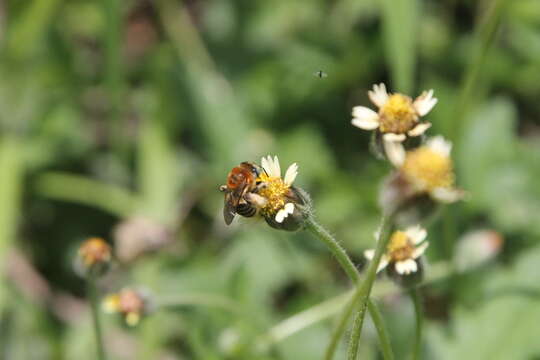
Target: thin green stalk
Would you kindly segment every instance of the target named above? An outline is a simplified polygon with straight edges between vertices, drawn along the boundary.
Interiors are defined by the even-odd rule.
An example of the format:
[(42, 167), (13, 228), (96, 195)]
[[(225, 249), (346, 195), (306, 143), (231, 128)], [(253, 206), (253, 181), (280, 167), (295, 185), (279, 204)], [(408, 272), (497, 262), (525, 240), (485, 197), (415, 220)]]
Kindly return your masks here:
[(99, 360), (106, 360), (105, 350), (103, 342), (102, 331), (100, 319), (99, 306), (99, 296), (95, 276), (90, 275), (87, 280), (89, 300), (90, 300), (91, 309), (95, 338), (98, 357)]
[(476, 39), (478, 46), (475, 46), (475, 52), (472, 57), (472, 61), (467, 68), (463, 78), (458, 102), (452, 123), (453, 125), (449, 130), (451, 131), (450, 138), (455, 141), (461, 132), (464, 120), (466, 114), (478, 82), (480, 74), (483, 68), (487, 54), (494, 40), (503, 13), (504, 7), (508, 1), (506, 0), (492, 0), (490, 6), (485, 16), (482, 20), (477, 32)]
[[(373, 323), (375, 327), (378, 334), (384, 334), (384, 336), (379, 336), (379, 341), (381, 341), (381, 348), (383, 355), (383, 359), (394, 359), (394, 356), (386, 329), (384, 325), (384, 320), (378, 306), (375, 302), (368, 298), (368, 310), (370, 314)], [(386, 343), (382, 344), (383, 340)]]
[(110, 129), (112, 130), (114, 145), (119, 146), (121, 150), (125, 144), (124, 131), (122, 124), (120, 123), (122, 80), (121, 45), (121, 0), (102, 0), (103, 12), (105, 19), (105, 31), (103, 35), (103, 39), (105, 50), (105, 82), (110, 102)]
[(415, 334), (415, 338), (414, 342), (411, 356), (411, 360), (417, 360), (420, 358), (422, 341), (423, 312), (420, 294), (418, 288), (410, 289), (410, 295), (414, 306), (416, 323)]
[(376, 248), (374, 256), (367, 270), (367, 274), (363, 282), (357, 289), (352, 302), (354, 308), (359, 308), (359, 309), (354, 321), (349, 344), (348, 355), (348, 360), (353, 360), (357, 359), (359, 341), (360, 341), (366, 307), (377, 272), (380, 261), (386, 249), (390, 236), (393, 220), (393, 216), (383, 217)]
[[(334, 255), (346, 273), (357, 287), (360, 280), (360, 274), (342, 246), (338, 243), (330, 233), (325, 229), (311, 216), (306, 219), (305, 225), (307, 230), (324, 243)], [(384, 359), (388, 360), (394, 359), (388, 334), (384, 325), (381, 314), (375, 304), (368, 298), (365, 302), (376, 327)], [(326, 354), (326, 359), (331, 359), (337, 346), (343, 330), (340, 330), (337, 337), (335, 332), (332, 338)], [(348, 315), (343, 322), (345, 323), (339, 325), (344, 328), (349, 317)]]

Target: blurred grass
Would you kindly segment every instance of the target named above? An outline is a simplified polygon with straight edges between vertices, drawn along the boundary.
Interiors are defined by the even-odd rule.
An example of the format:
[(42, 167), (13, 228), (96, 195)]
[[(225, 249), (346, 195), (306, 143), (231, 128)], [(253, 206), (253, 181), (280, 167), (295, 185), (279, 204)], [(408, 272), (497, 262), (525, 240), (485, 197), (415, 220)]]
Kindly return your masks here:
[[(244, 160), (257, 161), (264, 154), (278, 154), (283, 168), (295, 161), (301, 166), (297, 183), (312, 194), (319, 219), (331, 230), (361, 266), (363, 250), (373, 245), (372, 234), (378, 223), (377, 193), (380, 181), (391, 168), (368, 154), (369, 135), (350, 126), (350, 109), (356, 105), (370, 105), (366, 93), (374, 83), (386, 82), (390, 90), (416, 95), (420, 90), (433, 88), (440, 101), (428, 118), (434, 124), (429, 133), (453, 138), (459, 185), (471, 193), (468, 202), (448, 209), (452, 215), (450, 223), (439, 219), (430, 226), (428, 261), (452, 261), (448, 247), (468, 231), (480, 228), (493, 229), (505, 239), (504, 249), (496, 260), (454, 278), (441, 278), (422, 289), (427, 312), (425, 358), (494, 359), (487, 340), (498, 343), (507, 359), (538, 355), (533, 324), (523, 323), (503, 342), (512, 317), (536, 311), (537, 299), (499, 297), (490, 301), (484, 295), (512, 283), (531, 285), (540, 274), (533, 265), (540, 235), (537, 218), (540, 208), (537, 180), (540, 175), (539, 95), (540, 3), (536, 0), (496, 1), (347, 0), (263, 1), (160, 1), (10, 0), (0, 3), (0, 74), (0, 263), (9, 264), (0, 291), (0, 348), (5, 359), (92, 359), (94, 354), (84, 289), (71, 267), (79, 240), (99, 234), (118, 246), (117, 225), (142, 216), (147, 227), (134, 227), (124, 245), (161, 244), (141, 256), (120, 264), (101, 285), (108, 292), (126, 285), (142, 285), (158, 298), (204, 294), (239, 302), (242, 315), (205, 307), (189, 306), (154, 313), (136, 329), (127, 329), (113, 317), (106, 318), (107, 345), (114, 359), (320, 359), (332, 329), (333, 319), (323, 320), (273, 343), (266, 352), (255, 351), (253, 344), (295, 314), (312, 310), (348, 290), (346, 278), (324, 248), (302, 233), (285, 235), (255, 224), (226, 227), (221, 217), (222, 195), (217, 190), (231, 167)], [(408, 302), (394, 295), (381, 303), (397, 355), (408, 350), (415, 321)], [(375, 331), (369, 322), (361, 345), (362, 359), (377, 358)], [(13, 267), (6, 255), (15, 246), (29, 265)], [(25, 289), (39, 289), (44, 282), (51, 292), (32, 298)], [(485, 341), (477, 341), (480, 323), (491, 329)], [(312, 74), (320, 69), (329, 75), (321, 80)]]

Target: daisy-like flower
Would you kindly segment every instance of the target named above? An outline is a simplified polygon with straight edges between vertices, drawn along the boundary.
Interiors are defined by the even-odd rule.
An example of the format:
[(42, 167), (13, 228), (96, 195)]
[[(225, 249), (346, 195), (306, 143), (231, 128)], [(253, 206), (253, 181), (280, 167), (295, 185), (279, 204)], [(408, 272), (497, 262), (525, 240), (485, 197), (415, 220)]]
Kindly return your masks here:
[[(400, 275), (407, 275), (418, 272), (419, 268), (417, 259), (424, 253), (427, 248), (429, 243), (424, 241), (427, 235), (426, 230), (417, 225), (406, 229), (405, 231), (395, 231), (391, 236), (386, 252), (382, 257), (377, 272), (378, 272), (390, 265), (394, 268), (395, 272)], [(364, 251), (364, 255), (368, 260), (372, 260), (374, 256), (375, 250), (372, 249)]]
[(414, 193), (419, 194), (425, 193), (435, 200), (446, 203), (454, 202), (463, 198), (464, 194), (462, 190), (455, 188), (455, 177), (452, 160), (450, 156), (452, 145), (441, 136), (429, 138), (426, 144), (410, 151), (406, 151), (401, 143), (394, 141), (390, 141), (385, 143), (386, 152), (389, 159), (398, 170), (400, 175), (407, 183), (411, 185)]
[(108, 295), (103, 301), (102, 306), (103, 310), (107, 313), (118, 313), (122, 315), (127, 325), (132, 326), (136, 326), (140, 321), (141, 317), (149, 311), (148, 300), (148, 296), (141, 291), (129, 288), (124, 288), (119, 292)]
[(298, 173), (298, 167), (296, 162), (289, 166), (283, 179), (281, 176), (281, 169), (278, 157), (267, 156), (262, 158), (261, 163), (264, 172), (261, 173), (258, 179), (262, 185), (256, 194), (248, 194), (248, 198), (260, 207), (260, 214), (266, 218), (271, 218), (278, 223), (283, 223), (285, 219), (295, 211), (295, 202), (296, 198), (295, 194), (291, 191), (293, 183)]
[(368, 92), (369, 98), (378, 108), (378, 112), (363, 106), (357, 106), (352, 109), (352, 124), (357, 127), (366, 130), (377, 130), (382, 134), (385, 141), (403, 141), (408, 137), (413, 137), (422, 135), (432, 124), (428, 122), (420, 122), (420, 118), (430, 112), (437, 102), (437, 99), (433, 97), (433, 90), (425, 91), (414, 100), (408, 96), (398, 93), (388, 94), (385, 86), (382, 82), (381, 84), (373, 86), (373, 90)]

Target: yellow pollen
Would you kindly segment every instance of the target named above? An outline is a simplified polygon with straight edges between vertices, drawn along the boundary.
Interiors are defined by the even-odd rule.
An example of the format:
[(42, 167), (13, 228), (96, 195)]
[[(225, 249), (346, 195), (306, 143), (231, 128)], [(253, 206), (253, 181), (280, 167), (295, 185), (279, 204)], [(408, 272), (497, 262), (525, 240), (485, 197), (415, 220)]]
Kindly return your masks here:
[(399, 231), (393, 232), (390, 242), (387, 248), (389, 256), (392, 262), (401, 261), (412, 258), (415, 247), (414, 245), (405, 232)]
[(454, 177), (452, 160), (448, 157), (441, 154), (425, 146), (423, 146), (407, 153), (405, 161), (402, 167), (402, 171), (407, 178), (412, 182), (418, 184), (424, 191), (430, 191), (436, 188), (448, 188), (453, 186), (454, 182)]
[(418, 116), (413, 104), (412, 100), (410, 97), (400, 94), (392, 94), (379, 111), (380, 131), (384, 133), (393, 133), (400, 134), (405, 133), (412, 129), (418, 122)]
[(279, 210), (283, 208), (286, 202), (285, 197), (289, 190), (289, 186), (279, 177), (271, 177), (265, 174), (261, 174), (258, 180), (262, 181), (266, 185), (258, 191), (258, 194), (266, 199), (267, 201), (266, 205), (261, 209), (262, 216), (272, 216), (276, 214)]

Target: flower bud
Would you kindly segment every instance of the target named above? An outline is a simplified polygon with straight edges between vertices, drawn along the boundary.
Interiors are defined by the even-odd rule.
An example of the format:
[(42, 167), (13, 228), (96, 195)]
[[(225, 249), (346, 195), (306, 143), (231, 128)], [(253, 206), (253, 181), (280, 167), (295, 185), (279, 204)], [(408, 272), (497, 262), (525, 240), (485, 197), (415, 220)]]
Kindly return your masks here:
[(93, 237), (95, 238), (90, 238), (83, 242), (78, 251), (78, 255), (75, 264), (75, 271), (80, 275), (84, 277), (89, 276), (101, 276), (107, 272), (110, 267), (112, 258), (111, 251), (111, 247), (101, 238)]

